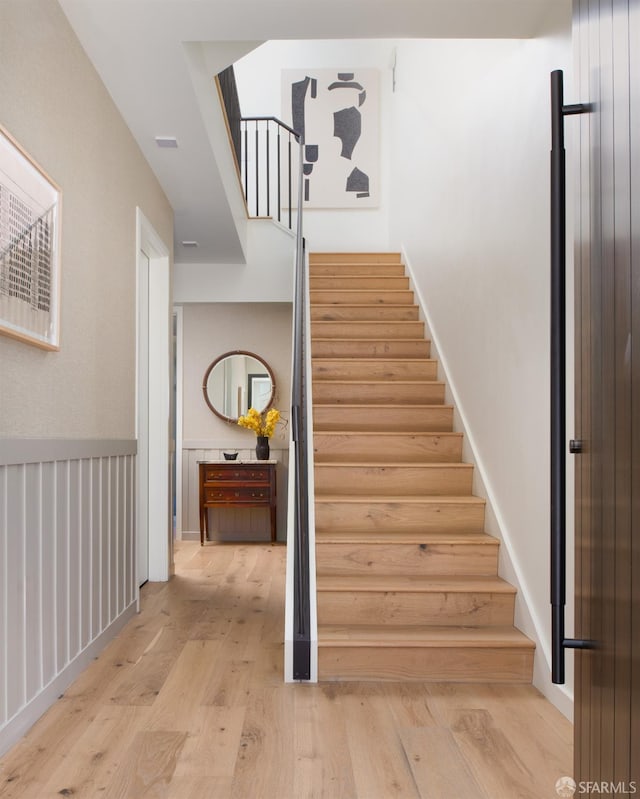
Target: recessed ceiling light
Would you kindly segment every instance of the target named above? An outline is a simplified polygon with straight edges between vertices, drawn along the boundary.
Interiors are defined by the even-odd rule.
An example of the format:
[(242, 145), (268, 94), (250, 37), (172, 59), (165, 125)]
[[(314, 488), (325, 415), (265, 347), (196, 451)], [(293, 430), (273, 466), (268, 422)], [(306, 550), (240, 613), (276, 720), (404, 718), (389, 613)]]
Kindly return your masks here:
[(181, 242), (182, 246), (189, 247), (195, 247), (199, 246), (197, 241), (191, 240), (186, 240)]
[(178, 143), (176, 137), (166, 136), (156, 136), (155, 140), (158, 146), (162, 148), (178, 148)]

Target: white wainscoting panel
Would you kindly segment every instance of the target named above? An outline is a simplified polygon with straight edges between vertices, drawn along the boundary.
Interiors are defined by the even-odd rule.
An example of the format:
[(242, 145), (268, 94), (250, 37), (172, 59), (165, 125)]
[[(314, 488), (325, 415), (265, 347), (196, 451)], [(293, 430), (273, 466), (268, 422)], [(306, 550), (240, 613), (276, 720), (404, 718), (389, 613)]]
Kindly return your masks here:
[[(268, 509), (260, 508), (244, 508), (240, 509), (228, 508), (212, 508), (208, 510), (209, 518), (210, 538), (215, 541), (270, 541), (270, 518)], [(185, 441), (182, 452), (182, 503), (183, 515), (182, 524), (183, 538), (199, 538), (199, 481), (198, 462), (208, 460), (222, 460), (224, 450), (220, 448), (201, 446), (195, 446), (196, 442)], [(277, 541), (286, 541), (288, 480), (288, 449), (278, 449), (270, 446), (270, 458), (277, 460)], [(255, 459), (255, 448), (251, 449), (239, 449), (238, 459), (246, 461)]]
[(38, 447), (34, 439), (26, 442), (24, 460), (20, 460), (20, 440), (0, 440), (0, 754), (8, 749), (58, 696), (136, 610), (137, 591), (134, 574), (135, 538), (135, 441), (43, 441), (41, 449), (43, 460), (37, 460)]

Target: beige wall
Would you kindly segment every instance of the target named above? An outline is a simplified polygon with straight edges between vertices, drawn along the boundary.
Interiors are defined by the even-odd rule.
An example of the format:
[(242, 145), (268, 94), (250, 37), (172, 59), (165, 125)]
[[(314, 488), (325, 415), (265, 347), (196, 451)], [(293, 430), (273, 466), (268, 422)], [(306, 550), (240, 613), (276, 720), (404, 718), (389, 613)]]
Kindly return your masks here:
[[(240, 459), (255, 460), (255, 434), (232, 423), (228, 423), (215, 416), (206, 405), (202, 391), (203, 377), (210, 363), (221, 354), (233, 350), (248, 350), (262, 358), (272, 369), (276, 384), (275, 405), (287, 421), (287, 426), (279, 425), (270, 442), (271, 457), (277, 460), (278, 502), (278, 540), (286, 539), (287, 507), (288, 455), (290, 425), (292, 304), (288, 303), (203, 303), (183, 305), (183, 362), (182, 530), (185, 535), (199, 530), (197, 460), (221, 459), (224, 449), (238, 449)], [(228, 510), (210, 511), (210, 522), (213, 538), (222, 540), (255, 539), (269, 540), (268, 514), (262, 510)]]
[[(212, 446), (240, 448), (255, 447), (254, 434), (233, 424), (227, 423), (215, 416), (205, 403), (202, 388), (204, 374), (211, 362), (224, 353), (233, 350), (246, 350), (254, 353), (271, 366), (276, 382), (276, 393), (274, 405), (288, 416), (290, 394), (292, 305), (287, 303), (209, 303), (184, 305), (183, 322), (183, 437), (185, 442), (206, 440)], [(279, 426), (272, 440), (273, 447), (288, 447), (288, 431)]]
[(113, 438), (132, 438), (135, 433), (136, 206), (140, 207), (169, 249), (173, 249), (173, 212), (158, 183), (55, 0), (1, 0), (0, 5), (0, 121), (62, 188), (62, 291), (60, 352), (51, 354), (0, 335), (0, 435)]

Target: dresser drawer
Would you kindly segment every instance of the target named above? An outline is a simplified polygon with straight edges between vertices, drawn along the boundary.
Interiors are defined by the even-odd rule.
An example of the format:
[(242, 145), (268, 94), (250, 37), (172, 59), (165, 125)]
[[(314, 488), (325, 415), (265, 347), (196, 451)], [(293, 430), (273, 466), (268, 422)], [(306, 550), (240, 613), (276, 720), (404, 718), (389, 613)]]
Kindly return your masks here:
[(250, 486), (205, 486), (205, 503), (220, 503), (227, 502), (235, 504), (248, 503), (269, 503), (271, 495), (269, 486), (262, 487), (258, 485), (254, 487)]
[(270, 479), (270, 473), (269, 469), (262, 467), (242, 466), (231, 468), (206, 467), (204, 477), (205, 483), (225, 481), (258, 482), (268, 483)]
[(209, 509), (218, 508), (243, 508), (247, 510), (254, 508), (268, 510), (270, 514), (271, 541), (275, 543), (277, 536), (277, 496), (276, 463), (273, 461), (236, 463), (226, 462), (199, 462), (200, 545), (209, 539)]

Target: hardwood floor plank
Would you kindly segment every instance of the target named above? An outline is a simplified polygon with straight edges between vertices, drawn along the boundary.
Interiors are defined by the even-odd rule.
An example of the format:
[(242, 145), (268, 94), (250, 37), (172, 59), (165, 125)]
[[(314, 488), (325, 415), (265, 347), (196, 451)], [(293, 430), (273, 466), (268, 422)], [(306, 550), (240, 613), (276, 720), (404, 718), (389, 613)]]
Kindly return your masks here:
[(416, 683), (399, 682), (395, 683), (384, 683), (383, 690), (392, 713), (396, 728), (400, 729), (408, 727), (425, 727), (436, 726), (436, 722), (429, 706), (429, 695), (423, 683)]
[(188, 733), (192, 723), (192, 715), (202, 703), (207, 686), (216, 667), (216, 658), (221, 641), (187, 641), (153, 704), (152, 713), (147, 725), (149, 730), (177, 730)]
[(218, 777), (192, 777), (174, 776), (167, 788), (167, 793), (163, 795), (163, 799), (230, 799), (233, 781), (231, 777), (222, 778)]
[(225, 657), (218, 659), (207, 683), (202, 702), (203, 706), (226, 707), (245, 707), (250, 693), (251, 676), (254, 665), (253, 661), (226, 659), (226, 652)]
[(293, 787), (293, 796), (311, 799), (326, 797), (356, 797), (356, 789), (346, 731), (344, 711), (339, 693), (328, 689), (324, 686), (296, 685), (294, 706), (295, 720), (295, 765)]
[(246, 710), (245, 706), (231, 707), (218, 706), (199, 707), (193, 712), (188, 737), (180, 753), (175, 771), (175, 777), (233, 777), (235, 769)]
[(91, 799), (104, 793), (109, 794), (112, 781), (120, 763), (127, 755), (137, 730), (143, 727), (150, 711), (146, 708), (134, 707), (115, 707), (107, 706), (101, 708), (93, 721), (74, 747), (74, 756), (62, 760), (42, 789), (40, 796), (44, 799), (63, 796), (72, 796), (84, 799)]
[(342, 685), (340, 695), (345, 714), (347, 735), (358, 799), (420, 799), (404, 754), (401, 743), (393, 722), (393, 716), (382, 687), (375, 683), (352, 683)]
[[(175, 627), (167, 623), (157, 633), (134, 665), (142, 667), (123, 671), (120, 680), (116, 681), (110, 693), (109, 700), (112, 704), (128, 705), (152, 705), (165, 682), (189, 636), (189, 631), (193, 623), (189, 624), (185, 621), (184, 625)], [(198, 618), (204, 614), (206, 608), (200, 607), (197, 612)]]
[(483, 790), (475, 779), (465, 759), (459, 749), (450, 730), (445, 727), (431, 727), (400, 730), (400, 738), (421, 799), (453, 799), (459, 797), (473, 797), (473, 799), (498, 799), (490, 796)]
[(137, 733), (126, 758), (121, 761), (110, 787), (106, 794), (109, 799), (144, 799), (164, 796), (172, 779), (181, 750), (187, 738), (187, 732), (163, 731), (150, 731), (145, 730)]
[(556, 779), (547, 783), (540, 773), (516, 752), (504, 732), (496, 726), (495, 721), (490, 711), (485, 709), (456, 710), (452, 715), (451, 731), (456, 743), (469, 765), (475, 778), (491, 799), (508, 799), (515, 795), (523, 799), (537, 799), (551, 793)]
[(294, 771), (295, 766), (293, 721), (294, 715), (294, 693), (289, 686), (281, 685), (275, 688), (257, 689), (252, 692), (252, 700), (245, 717), (231, 795), (232, 799), (247, 799), (251, 797), (274, 797), (293, 797)]

